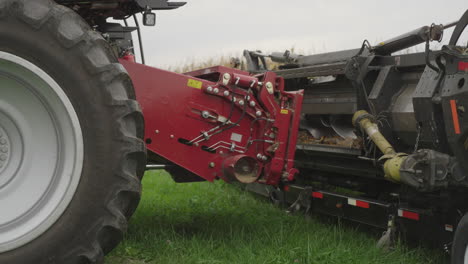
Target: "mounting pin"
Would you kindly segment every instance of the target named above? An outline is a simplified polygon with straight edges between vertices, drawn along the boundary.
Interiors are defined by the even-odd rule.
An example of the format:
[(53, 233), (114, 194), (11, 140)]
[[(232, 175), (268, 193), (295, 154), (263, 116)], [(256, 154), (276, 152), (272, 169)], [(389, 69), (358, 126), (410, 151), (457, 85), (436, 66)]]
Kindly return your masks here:
[(271, 82), (267, 82), (266, 84), (266, 88), (269, 94), (273, 94), (274, 93), (273, 84)]
[(225, 73), (223, 76), (223, 83), (224, 85), (228, 85), (230, 81), (231, 77), (232, 76), (228, 73)]

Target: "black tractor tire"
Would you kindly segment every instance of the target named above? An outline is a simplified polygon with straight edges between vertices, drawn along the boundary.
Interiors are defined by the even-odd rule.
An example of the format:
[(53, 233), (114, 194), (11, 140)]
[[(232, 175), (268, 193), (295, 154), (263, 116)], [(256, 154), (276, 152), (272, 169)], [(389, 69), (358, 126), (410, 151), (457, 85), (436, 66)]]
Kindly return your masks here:
[(20, 57), (32, 63), (50, 75), (61, 87), (71, 102), (80, 122), (83, 136), (84, 156), (82, 173), (78, 187), (70, 203), (58, 220), (46, 231), (36, 239), (15, 249), (0, 253), (0, 263), (17, 264), (70, 264), (103, 263), (105, 255), (115, 248), (122, 239), (129, 219), (136, 209), (141, 196), (141, 179), (146, 165), (146, 148), (142, 139), (144, 135), (144, 121), (140, 107), (136, 100), (132, 83), (126, 71), (119, 62), (109, 45), (100, 34), (96, 32), (74, 11), (49, 0), (0, 0), (0, 50)]
[(452, 248), (451, 264), (468, 264), (466, 261), (465, 263), (465, 257), (467, 253), (468, 247), (468, 214), (466, 214), (461, 220), (458, 225), (456, 231)]

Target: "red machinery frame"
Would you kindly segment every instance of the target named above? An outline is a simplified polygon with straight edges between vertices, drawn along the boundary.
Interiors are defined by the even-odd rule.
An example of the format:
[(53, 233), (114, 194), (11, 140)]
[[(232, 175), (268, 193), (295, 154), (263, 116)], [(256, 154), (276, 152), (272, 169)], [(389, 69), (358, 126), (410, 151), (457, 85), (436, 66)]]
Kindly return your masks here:
[(292, 180), (297, 171), (294, 167), (294, 159), (303, 95), (303, 91), (291, 92), (284, 91), (284, 80), (271, 72), (253, 76), (246, 72), (221, 66), (204, 69), (185, 74), (174, 73), (136, 63), (131, 60), (119, 60), (129, 73), (135, 88), (137, 99), (141, 106), (145, 117), (145, 138), (148, 150), (193, 173), (209, 181), (220, 178), (227, 181), (237, 180), (246, 183), (256, 181), (276, 186), (282, 181)]

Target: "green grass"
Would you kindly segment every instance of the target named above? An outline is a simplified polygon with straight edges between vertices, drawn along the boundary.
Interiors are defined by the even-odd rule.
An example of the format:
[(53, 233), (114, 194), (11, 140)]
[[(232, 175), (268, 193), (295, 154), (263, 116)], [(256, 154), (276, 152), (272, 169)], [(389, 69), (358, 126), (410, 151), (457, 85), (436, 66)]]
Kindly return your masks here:
[(380, 263), (387, 264), (445, 263), (446, 259), (438, 252), (434, 252), (427, 249), (411, 248), (400, 245), (392, 252), (385, 252), (375, 247), (376, 237), (372, 232), (357, 231), (356, 227), (342, 226), (336, 222), (327, 224), (315, 218), (306, 218), (302, 215), (289, 215), (266, 201), (223, 182), (175, 184), (166, 173), (151, 172), (146, 174), (143, 184), (143, 197), (139, 207), (131, 222), (125, 239), (113, 253), (106, 259), (106, 263), (119, 264), (175, 263), (179, 264), (264, 263), (351, 264)]

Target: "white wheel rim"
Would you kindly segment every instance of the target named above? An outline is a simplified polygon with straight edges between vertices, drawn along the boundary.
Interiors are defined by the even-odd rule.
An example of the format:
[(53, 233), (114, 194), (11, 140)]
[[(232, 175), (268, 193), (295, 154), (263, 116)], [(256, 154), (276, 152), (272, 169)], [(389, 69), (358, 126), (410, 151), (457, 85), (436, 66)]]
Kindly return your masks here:
[(468, 264), (468, 244), (467, 247), (465, 251), (464, 264)]
[(17, 56), (4, 52), (0, 52), (0, 209), (0, 253), (12, 250), (22, 246), (34, 240), (50, 228), (64, 212), (73, 198), (80, 180), (83, 164), (83, 141), (80, 124), (76, 113), (69, 99), (57, 83), (45, 72), (30, 62)]

